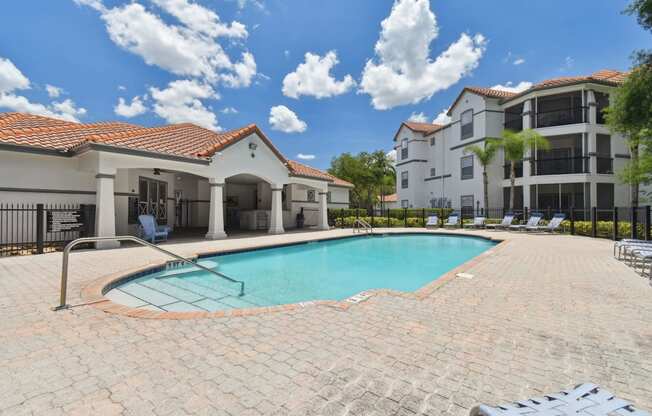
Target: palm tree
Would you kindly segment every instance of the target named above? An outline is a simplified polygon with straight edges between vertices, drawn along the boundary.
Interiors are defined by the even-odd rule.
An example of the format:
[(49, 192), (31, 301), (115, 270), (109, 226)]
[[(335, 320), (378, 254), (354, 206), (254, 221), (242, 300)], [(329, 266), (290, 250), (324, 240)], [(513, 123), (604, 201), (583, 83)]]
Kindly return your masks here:
[(514, 210), (514, 204), (516, 168), (516, 163), (523, 160), (526, 150), (530, 149), (535, 146), (539, 149), (546, 150), (550, 148), (550, 144), (547, 139), (532, 129), (528, 129), (516, 132), (506, 129), (501, 133), (501, 138), (498, 142), (499, 147), (503, 149), (505, 160), (510, 162), (510, 194), (509, 209)]
[[(381, 151), (377, 151), (372, 154), (372, 168), (376, 184), (380, 189), (380, 194), (381, 210), (384, 209), (384, 205), (385, 187), (388, 182), (392, 182), (396, 175), (396, 171), (394, 165), (394, 161), (383, 152)], [(373, 207), (373, 201), (372, 203), (372, 209)]]
[(483, 181), (484, 205), (485, 213), (489, 207), (488, 184), (488, 175), (487, 168), (491, 163), (500, 147), (498, 140), (489, 138), (484, 142), (484, 146), (476, 145), (470, 145), (464, 148), (464, 154), (472, 153), (478, 160), (483, 169)]

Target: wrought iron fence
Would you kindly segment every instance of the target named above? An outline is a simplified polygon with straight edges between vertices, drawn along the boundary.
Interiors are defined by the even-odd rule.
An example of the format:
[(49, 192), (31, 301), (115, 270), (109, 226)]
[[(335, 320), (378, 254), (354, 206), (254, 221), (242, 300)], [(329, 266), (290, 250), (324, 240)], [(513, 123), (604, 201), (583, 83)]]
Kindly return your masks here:
[(474, 217), (485, 217), (488, 223), (500, 223), (506, 214), (510, 213), (514, 215), (514, 224), (521, 223), (526, 223), (534, 212), (541, 214), (543, 224), (547, 223), (556, 214), (561, 213), (565, 214), (565, 219), (561, 224), (559, 231), (563, 233), (613, 239), (632, 238), (650, 240), (651, 231), (651, 209), (649, 205), (640, 207), (590, 208), (565, 208), (561, 209), (553, 207), (539, 208), (528, 208), (509, 210), (501, 208), (484, 210), (468, 207), (460, 208), (408, 208), (386, 209), (330, 209), (328, 213), (329, 223), (333, 226), (340, 228), (350, 228), (354, 220), (359, 218), (363, 219), (375, 227), (425, 227), (430, 216), (438, 216), (439, 226), (444, 224), (453, 212), (461, 218), (457, 226), (461, 228), (472, 222)]
[(40, 254), (62, 249), (69, 242), (80, 237), (94, 236), (95, 222), (95, 205), (71, 204), (0, 204), (0, 257), (31, 254)]

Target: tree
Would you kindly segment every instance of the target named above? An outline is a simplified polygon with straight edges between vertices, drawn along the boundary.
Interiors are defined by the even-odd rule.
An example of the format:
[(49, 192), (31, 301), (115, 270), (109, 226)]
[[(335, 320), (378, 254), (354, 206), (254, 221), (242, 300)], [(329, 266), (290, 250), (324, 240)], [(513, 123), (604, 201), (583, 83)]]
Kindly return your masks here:
[(535, 147), (539, 149), (546, 150), (550, 148), (550, 144), (547, 139), (538, 133), (531, 129), (526, 129), (519, 132), (515, 132), (506, 128), (502, 133), (500, 138), (497, 142), (499, 147), (503, 149), (505, 160), (510, 162), (510, 194), (509, 209), (513, 211), (514, 207), (515, 184), (516, 172), (516, 163), (523, 160), (527, 150)]
[(379, 194), (386, 189), (395, 187), (395, 174), (391, 159), (387, 157), (384, 151), (379, 150), (372, 153), (366, 152), (362, 152), (357, 155), (353, 155), (349, 153), (344, 153), (332, 160), (328, 172), (333, 175), (353, 183), (355, 187), (352, 191), (352, 204), (359, 207), (372, 208)]
[(639, 202), (639, 185), (652, 182), (652, 147), (650, 142), (652, 138), (652, 65), (642, 65), (633, 69), (620, 87), (616, 89), (611, 99), (610, 106), (606, 110), (606, 120), (611, 131), (625, 135), (630, 152), (631, 159), (619, 174), (619, 178), (623, 182), (631, 185), (631, 207), (637, 207)]
[(483, 169), (483, 181), (484, 203), (485, 212), (489, 207), (488, 184), (488, 176), (487, 169), (494, 158), (497, 152), (500, 148), (498, 141), (490, 138), (484, 141), (484, 146), (474, 145), (470, 145), (464, 148), (464, 154), (472, 153), (478, 160)]

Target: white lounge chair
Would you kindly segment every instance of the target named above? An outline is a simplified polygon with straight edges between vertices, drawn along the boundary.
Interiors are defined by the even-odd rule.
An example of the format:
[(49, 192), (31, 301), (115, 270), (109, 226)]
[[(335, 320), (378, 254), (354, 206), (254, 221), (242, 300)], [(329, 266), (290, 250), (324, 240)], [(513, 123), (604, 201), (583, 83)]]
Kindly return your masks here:
[(475, 228), (473, 229), (485, 228), (485, 225), (486, 217), (480, 216), (478, 217), (474, 217), (474, 219), (473, 223), (467, 224), (464, 225), (464, 228)]
[(495, 224), (486, 224), (485, 227), (489, 229), (504, 229), (509, 227), (512, 223), (514, 218), (514, 214), (510, 213), (509, 213), (504, 216), (504, 217), (501, 223)]
[(652, 250), (652, 241), (632, 239), (624, 239), (614, 243), (614, 257), (620, 260), (624, 258), (626, 260), (631, 251), (638, 249), (648, 249)]
[(448, 218), (446, 223), (444, 225), (445, 228), (458, 227), (459, 225), (459, 215), (457, 214), (450, 214)]
[(519, 231), (538, 226), (539, 223), (543, 217), (543, 214), (536, 212), (535, 213), (531, 213), (530, 217), (527, 223), (526, 224), (516, 225), (510, 225), (509, 230)]
[(426, 228), (430, 227), (439, 228), (439, 219), (437, 215), (432, 215), (434, 216), (429, 216), (425, 225)]
[(556, 213), (547, 225), (543, 226), (525, 226), (526, 231), (540, 231), (553, 232), (559, 229), (561, 223), (565, 218), (565, 214), (561, 213)]

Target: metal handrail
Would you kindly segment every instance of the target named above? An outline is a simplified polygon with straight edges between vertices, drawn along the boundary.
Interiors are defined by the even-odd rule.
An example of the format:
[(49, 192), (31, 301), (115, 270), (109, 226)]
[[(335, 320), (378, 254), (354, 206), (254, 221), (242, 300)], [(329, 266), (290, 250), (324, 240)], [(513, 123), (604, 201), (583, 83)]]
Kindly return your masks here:
[(356, 225), (360, 226), (357, 229), (359, 229), (361, 225), (361, 227), (370, 232), (373, 233), (373, 228), (369, 223), (364, 220), (357, 218), (359, 219), (355, 219), (352, 225), (353, 230), (354, 234), (356, 231)]
[(76, 239), (67, 244), (63, 251), (63, 255), (61, 281), (60, 304), (51, 309), (55, 311), (68, 308), (71, 306), (66, 304), (67, 290), (68, 272), (69, 254), (73, 247), (83, 243), (107, 241), (131, 241), (150, 248), (154, 249), (178, 260), (186, 263), (234, 283), (240, 284), (240, 296), (244, 296), (245, 284), (243, 281), (237, 280), (201, 265), (193, 261), (166, 250), (137, 237), (131, 236), (117, 236), (113, 237), (86, 237)]

